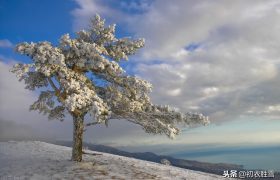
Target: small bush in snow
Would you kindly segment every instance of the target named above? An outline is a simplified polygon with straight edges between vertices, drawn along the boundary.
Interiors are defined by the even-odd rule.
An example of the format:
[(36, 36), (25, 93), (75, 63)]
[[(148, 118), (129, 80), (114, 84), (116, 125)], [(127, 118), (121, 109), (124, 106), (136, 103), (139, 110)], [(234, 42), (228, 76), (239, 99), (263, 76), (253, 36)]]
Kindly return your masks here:
[(171, 165), (171, 162), (169, 160), (165, 159), (161, 159), (161, 161), (160, 162), (165, 165)]

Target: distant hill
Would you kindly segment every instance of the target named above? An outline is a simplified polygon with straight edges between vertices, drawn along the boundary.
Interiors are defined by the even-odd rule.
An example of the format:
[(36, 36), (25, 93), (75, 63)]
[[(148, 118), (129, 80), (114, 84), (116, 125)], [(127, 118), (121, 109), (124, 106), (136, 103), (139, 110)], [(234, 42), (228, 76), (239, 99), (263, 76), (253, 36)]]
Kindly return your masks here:
[[(216, 174), (218, 175), (222, 175), (224, 170), (242, 170), (244, 166), (240, 165), (221, 163), (214, 163), (200, 162), (191, 160), (187, 160), (174, 158), (170, 156), (156, 155), (155, 153), (147, 152), (140, 152), (132, 153), (116, 149), (116, 148), (111, 147), (103, 145), (99, 145), (88, 143), (84, 143), (84, 146), (88, 147), (91, 150), (108, 153), (127, 157), (132, 157), (138, 159), (145, 160), (158, 163), (163, 159), (166, 159), (170, 161), (172, 166), (174, 166), (192, 170), (199, 171)], [(56, 141), (55, 144), (71, 147), (72, 146), (72, 142), (66, 141)]]

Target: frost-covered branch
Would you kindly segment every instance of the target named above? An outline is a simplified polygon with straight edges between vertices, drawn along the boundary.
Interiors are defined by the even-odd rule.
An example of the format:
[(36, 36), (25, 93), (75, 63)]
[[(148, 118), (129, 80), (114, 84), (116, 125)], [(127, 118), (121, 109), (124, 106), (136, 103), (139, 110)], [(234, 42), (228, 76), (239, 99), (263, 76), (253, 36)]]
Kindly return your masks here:
[(173, 109), (168, 106), (159, 106), (151, 105), (146, 111), (130, 112), (124, 111), (123, 110), (122, 115), (118, 115), (114, 114), (110, 117), (113, 119), (126, 119), (130, 121), (131, 122), (141, 125), (143, 128), (147, 133), (160, 134), (165, 134), (169, 137), (172, 138), (179, 133), (179, 129), (175, 126), (178, 124), (189, 125), (197, 124), (201, 124), (206, 125), (210, 123), (208, 119), (209, 118), (202, 115), (203, 114), (193, 113), (182, 113), (177, 111)]

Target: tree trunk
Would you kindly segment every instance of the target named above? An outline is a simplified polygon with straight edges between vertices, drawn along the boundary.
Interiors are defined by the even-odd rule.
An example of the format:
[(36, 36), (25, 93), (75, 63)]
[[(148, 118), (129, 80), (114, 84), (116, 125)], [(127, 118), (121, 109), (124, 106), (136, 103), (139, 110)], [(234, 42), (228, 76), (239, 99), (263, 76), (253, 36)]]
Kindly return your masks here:
[(83, 116), (79, 116), (73, 115), (73, 138), (72, 155), (72, 160), (74, 161), (78, 161), (78, 162), (82, 161), (82, 154), (83, 140), (84, 122), (84, 118)]

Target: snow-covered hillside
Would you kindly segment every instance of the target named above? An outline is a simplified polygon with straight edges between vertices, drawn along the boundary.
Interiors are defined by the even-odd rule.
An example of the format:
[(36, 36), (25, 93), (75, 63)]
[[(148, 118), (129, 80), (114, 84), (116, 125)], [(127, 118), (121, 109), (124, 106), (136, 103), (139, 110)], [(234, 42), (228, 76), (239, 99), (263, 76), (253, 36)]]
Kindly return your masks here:
[(225, 179), (220, 176), (169, 166), (159, 164), (125, 157), (92, 151), (85, 151), (93, 155), (86, 154), (83, 156), (84, 162), (78, 163), (70, 161), (71, 155), (71, 148), (37, 141), (17, 142), (0, 142), (0, 179), (3, 178), (11, 177), (23, 179), (32, 179), (36, 180), (53, 179), (51, 180), (60, 179), (117, 179), (184, 179), (193, 180), (191, 179), (208, 180)]

